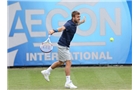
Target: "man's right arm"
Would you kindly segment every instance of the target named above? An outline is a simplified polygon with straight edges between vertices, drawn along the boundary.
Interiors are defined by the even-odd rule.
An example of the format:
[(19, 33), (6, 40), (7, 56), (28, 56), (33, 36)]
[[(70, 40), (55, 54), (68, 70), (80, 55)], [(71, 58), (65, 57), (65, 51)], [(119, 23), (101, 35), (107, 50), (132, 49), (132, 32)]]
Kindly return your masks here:
[(65, 26), (63, 26), (56, 29), (50, 30), (49, 31), (50, 36), (51, 35), (56, 32), (61, 32), (66, 29)]

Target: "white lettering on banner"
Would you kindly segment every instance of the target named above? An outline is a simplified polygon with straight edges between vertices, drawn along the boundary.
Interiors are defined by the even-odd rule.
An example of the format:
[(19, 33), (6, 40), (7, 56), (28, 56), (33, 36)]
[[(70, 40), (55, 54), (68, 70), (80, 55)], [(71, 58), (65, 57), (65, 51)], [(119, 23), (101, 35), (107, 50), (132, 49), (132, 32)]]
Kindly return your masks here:
[(39, 60), (42, 60), (42, 57), (43, 53), (37, 53), (39, 56)]
[[(18, 20), (16, 26), (16, 30), (17, 28), (19, 29), (23, 29), (21, 28), (27, 27), (28, 30), (31, 37), (46, 37), (46, 31), (42, 31), (38, 30), (39, 31), (33, 31), (32, 29), (32, 25), (42, 25), (42, 19), (46, 19), (46, 23), (49, 23), (47, 24), (46, 25), (46, 29), (49, 30), (53, 28), (51, 24), (52, 23), (52, 19), (56, 14), (60, 14), (65, 18), (67, 18), (69, 13), (62, 9), (58, 9), (54, 8), (56, 9), (52, 9), (46, 16), (45, 11), (44, 9), (25, 9), (25, 21), (24, 21), (18, 17)], [(100, 35), (103, 36), (101, 35), (106, 35), (106, 21), (112, 29), (111, 30), (115, 33), (113, 34), (120, 35), (121, 35), (121, 9), (119, 8), (115, 8), (113, 11), (113, 12), (115, 15), (115, 20), (113, 20), (105, 8), (100, 8), (99, 10), (100, 24), (99, 22), (100, 26)], [(92, 25), (91, 24), (89, 30), (82, 31), (79, 27), (76, 33), (79, 35), (84, 36), (88, 36), (94, 33), (96, 29), (97, 25), (97, 20), (98, 22), (96, 15), (96, 13), (88, 8), (82, 8), (78, 10), (81, 14), (84, 13), (88, 14), (90, 16), (91, 22), (91, 23), (95, 23)], [(14, 8), (10, 7), (12, 10), (11, 10), (7, 13), (11, 12), (14, 13), (12, 16), (12, 20), (8, 20), (10, 21), (10, 25), (9, 27), (13, 26), (12, 25), (12, 21), (15, 21), (13, 20), (17, 18), (13, 16), (17, 15), (16, 14), (17, 9), (12, 12), (13, 9)], [(39, 20), (40, 19), (32, 19), (32, 15), (45, 15), (46, 18), (43, 18)], [(65, 23), (65, 22), (61, 20), (60, 20), (56, 23), (60, 24), (61, 23), (60, 27), (61, 26)], [(17, 6), (18, 4), (19, 9), (17, 10), (22, 11), (21, 7), (19, 3), (15, 3)], [(68, 7), (74, 7), (72, 6), (68, 6), (71, 5), (76, 5), (74, 4), (69, 4), (65, 6)], [(94, 4), (92, 5), (96, 4), (93, 2), (91, 3), (86, 3), (87, 5)], [(55, 36), (59, 36), (62, 34), (60, 33), (56, 34), (53, 35)], [(77, 6), (82, 4), (86, 4), (84, 3), (77, 3)], [(65, 2), (61, 2), (61, 5), (65, 5)], [(21, 22), (25, 23), (26, 25), (27, 26), (23, 25), (22, 24)], [(9, 28), (9, 32), (10, 30), (12, 28)], [(10, 4), (9, 6), (11, 6)]]
[(51, 60), (50, 57), (50, 53), (45, 53), (45, 60)]
[(112, 59), (112, 56), (111, 58), (109, 52), (107, 52), (106, 56), (107, 54), (107, 59)]
[[(102, 60), (100, 59), (107, 60), (111, 60), (112, 58), (112, 56), (110, 56), (110, 52), (73, 52), (71, 53), (72, 57), (72, 60), (79, 60), (77, 59), (82, 60)], [(57, 60), (58, 58), (57, 59), (58, 54), (54, 52), (55, 53), (26, 53), (26, 61), (38, 61), (36, 60), (40, 61), (45, 60), (45, 61), (50, 60)]]
[(101, 52), (99, 59), (106, 59), (104, 52)]
[(37, 10), (25, 10), (26, 20), (26, 24), (28, 28), (29, 33), (31, 36), (32, 37), (44, 37), (42, 36), (46, 37), (46, 32), (45, 31), (43, 32), (44, 31), (40, 32), (41, 31), (37, 32), (33, 32), (32, 29), (32, 25), (41, 25), (42, 23), (42, 21), (40, 20), (32, 20), (31, 17), (33, 15), (37, 15), (44, 14), (44, 10), (39, 10), (35, 9)]
[(80, 60), (83, 60), (82, 56), (82, 52), (80, 52)]
[(57, 58), (58, 54), (56, 53), (52, 53), (52, 60), (59, 59)]
[(91, 59), (90, 58), (90, 53), (89, 52), (85, 52), (83, 55), (85, 60)]
[(26, 60), (29, 61), (29, 53), (26, 53)]
[[(78, 56), (79, 52), (73, 52), (74, 57), (75, 55), (75, 60), (78, 60)], [(80, 55), (80, 57), (81, 57), (81, 56)]]
[(97, 60), (98, 58), (98, 52), (96, 52), (96, 55), (93, 51), (92, 54), (92, 59), (96, 58)]
[(30, 62), (32, 60), (36, 61), (37, 59), (37, 53), (31, 53), (29, 54), (30, 56)]

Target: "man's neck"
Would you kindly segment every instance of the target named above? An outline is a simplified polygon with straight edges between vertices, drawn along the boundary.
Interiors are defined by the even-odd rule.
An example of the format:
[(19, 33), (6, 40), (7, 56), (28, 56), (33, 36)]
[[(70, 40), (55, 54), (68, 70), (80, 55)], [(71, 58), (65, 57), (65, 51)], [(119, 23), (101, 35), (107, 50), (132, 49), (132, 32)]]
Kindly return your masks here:
[(74, 22), (73, 18), (72, 21), (76, 24), (78, 23)]

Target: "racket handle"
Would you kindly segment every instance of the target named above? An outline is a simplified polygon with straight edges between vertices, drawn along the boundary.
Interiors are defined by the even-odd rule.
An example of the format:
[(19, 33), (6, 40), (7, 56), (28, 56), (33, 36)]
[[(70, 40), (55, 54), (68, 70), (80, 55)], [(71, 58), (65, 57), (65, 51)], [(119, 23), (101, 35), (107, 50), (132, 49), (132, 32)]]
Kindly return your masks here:
[(50, 39), (49, 39), (51, 35), (49, 33), (47, 40), (42, 43), (49, 42), (50, 42)]

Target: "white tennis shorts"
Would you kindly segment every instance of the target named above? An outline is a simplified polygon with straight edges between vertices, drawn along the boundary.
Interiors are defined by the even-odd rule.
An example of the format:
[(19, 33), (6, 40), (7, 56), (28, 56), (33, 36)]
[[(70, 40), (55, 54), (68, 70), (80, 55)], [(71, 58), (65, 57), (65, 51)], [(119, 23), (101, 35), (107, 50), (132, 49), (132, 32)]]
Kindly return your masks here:
[(58, 60), (64, 62), (67, 60), (71, 60), (71, 54), (69, 50), (69, 47), (58, 45)]

